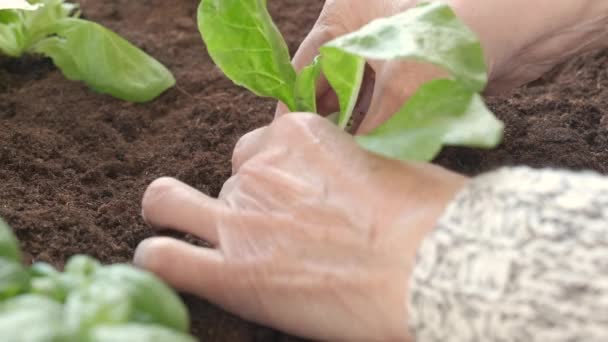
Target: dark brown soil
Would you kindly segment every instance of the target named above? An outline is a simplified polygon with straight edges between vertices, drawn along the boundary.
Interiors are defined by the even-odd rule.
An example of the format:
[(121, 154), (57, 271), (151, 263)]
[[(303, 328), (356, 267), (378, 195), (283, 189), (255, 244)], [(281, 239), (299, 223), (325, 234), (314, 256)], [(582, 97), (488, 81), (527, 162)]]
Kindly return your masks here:
[[(213, 65), (206, 53), (195, 24), (196, 0), (99, 1), (82, 0), (83, 11), (88, 18), (102, 23), (134, 42), (166, 64), (175, 74), (179, 85), (153, 103), (142, 105), (129, 104), (93, 93), (81, 84), (65, 80), (49, 61), (31, 57), (18, 60), (0, 58), (0, 215), (11, 223), (31, 259), (50, 262), (60, 267), (69, 255), (86, 252), (107, 263), (129, 261), (137, 243), (154, 233), (140, 220), (140, 199), (148, 183), (160, 176), (174, 176), (211, 195), (216, 195), (230, 172), (230, 156), (233, 145), (241, 135), (270, 121), (274, 110), (272, 101), (260, 99), (232, 85)], [(608, 174), (608, 51), (594, 53), (570, 62), (545, 79), (505, 96), (488, 99), (491, 106), (507, 124), (506, 142), (498, 150), (490, 151), (449, 148), (440, 157), (438, 162), (458, 171), (475, 174), (505, 165), (524, 165), (594, 170)], [(281, 334), (243, 322), (201, 301), (189, 298), (194, 333), (204, 341), (289, 341)], [(293, 52), (313, 23), (322, 5), (322, 0), (270, 0), (272, 11)]]

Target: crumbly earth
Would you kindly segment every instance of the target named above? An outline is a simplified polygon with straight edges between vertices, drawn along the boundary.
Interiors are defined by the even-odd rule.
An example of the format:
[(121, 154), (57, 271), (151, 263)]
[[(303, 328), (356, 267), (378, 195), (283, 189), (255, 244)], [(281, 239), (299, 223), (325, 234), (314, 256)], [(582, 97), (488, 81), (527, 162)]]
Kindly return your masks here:
[[(217, 195), (225, 179), (230, 175), (230, 153), (238, 138), (248, 131), (269, 123), (275, 110), (273, 101), (259, 98), (233, 85), (212, 63), (199, 36), (195, 20), (197, 1), (189, 0), (105, 1), (81, 0), (83, 12), (87, 18), (97, 21), (116, 31), (159, 59), (174, 72), (179, 85), (150, 104), (134, 105), (94, 93), (81, 84), (65, 80), (48, 60), (30, 56), (18, 60), (0, 57), (0, 215), (12, 224), (30, 260), (46, 261), (61, 267), (66, 258), (77, 253), (91, 254), (106, 263), (129, 261), (138, 242), (154, 234), (140, 219), (140, 199), (148, 183), (160, 176), (175, 176), (210, 195)], [(507, 125), (505, 144), (492, 152), (448, 147), (437, 162), (454, 170), (472, 175), (506, 165), (589, 169), (608, 174), (608, 51), (599, 51), (571, 61), (534, 84), (503, 96), (488, 99), (490, 105)], [(193, 323), (193, 333), (204, 341), (289, 341), (293, 339), (277, 332), (244, 322), (200, 300), (187, 297)], [(271, 9), (293, 52), (313, 24), (323, 4), (322, 0), (270, 0)]]

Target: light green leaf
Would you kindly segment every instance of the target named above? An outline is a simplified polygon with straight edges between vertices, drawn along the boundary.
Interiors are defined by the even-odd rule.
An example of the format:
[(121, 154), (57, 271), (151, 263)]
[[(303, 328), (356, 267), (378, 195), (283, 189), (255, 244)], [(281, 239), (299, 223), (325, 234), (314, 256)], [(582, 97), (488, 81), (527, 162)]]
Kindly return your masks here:
[(124, 100), (135, 102), (145, 102), (150, 101), (175, 84), (175, 80), (169, 71), (160, 63), (116, 34), (95, 23), (74, 18), (60, 20), (55, 30), (57, 37), (51, 37), (40, 42), (33, 47), (34, 51), (51, 57), (56, 65), (60, 68), (68, 79), (84, 81), (87, 85), (98, 92), (105, 93)]
[(42, 5), (40, 4), (31, 4), (25, 0), (3, 0), (0, 4), (0, 10), (11, 9), (16, 9), (32, 11), (37, 9)]
[(440, 2), (423, 3), (423, 4), (395, 16), (374, 21), (355, 32), (338, 38), (330, 42), (324, 46), (339, 49), (347, 53), (367, 59), (382, 60), (412, 59), (437, 65), (448, 71), (471, 90), (477, 92), (483, 90), (487, 82), (486, 67), (480, 42), (476, 35), (461, 22), (449, 6)]
[(296, 106), (295, 110), (299, 112), (306, 112), (315, 113), (317, 112), (316, 97), (316, 84), (321, 72), (320, 56), (318, 56), (314, 59), (312, 64), (304, 68), (297, 76), (295, 86), (295, 98)]
[(492, 148), (501, 142), (504, 126), (486, 107), (481, 96), (456, 81), (443, 79), (432, 81), (422, 86), (419, 90), (398, 113), (388, 121), (366, 136), (357, 137), (357, 141), (366, 149), (391, 158), (418, 161), (430, 161), (439, 153), (442, 145), (460, 145), (483, 148)]
[(19, 242), (7, 224), (0, 218), (0, 257), (8, 259), (10, 261), (21, 262), (21, 251), (19, 246)]
[(52, 265), (41, 262), (36, 262), (30, 267), (31, 285), (30, 293), (42, 295), (60, 302), (64, 302), (69, 293), (84, 286), (86, 280), (69, 273), (62, 273), (55, 269)]
[(13, 297), (28, 290), (29, 288), (29, 277), (27, 272), (24, 267), (16, 262), (1, 258), (0, 259), (0, 301), (9, 298)]
[(53, 34), (52, 30), (59, 20), (78, 15), (77, 9), (77, 5), (66, 3), (62, 0), (42, 0), (33, 2), (34, 10), (0, 10), (0, 52), (9, 56), (15, 57), (19, 57), (28, 51), (33, 44)]
[(19, 57), (23, 52), (25, 48), (26, 38), (23, 24), (21, 21), (22, 16), (19, 11), (13, 10), (0, 10), (0, 53), (13, 57)]
[(343, 129), (347, 126), (357, 102), (365, 70), (365, 60), (358, 56), (345, 52), (339, 48), (329, 46), (325, 46), (320, 49), (322, 70), (329, 83), (337, 94), (340, 106), (340, 113), (338, 121), (338, 126)]
[(294, 86), (296, 74), (290, 62), (289, 52), (285, 42), (269, 14), (266, 7), (266, 0), (202, 0), (198, 10), (198, 25), (209, 54), (213, 60), (231, 80), (260, 96), (273, 97), (285, 103), (292, 112), (296, 108), (294, 96)]
[(114, 325), (100, 325), (91, 330), (87, 342), (114, 342), (118, 341), (139, 342), (197, 342), (194, 338), (178, 332), (162, 327), (158, 326), (130, 323), (132, 324)]
[(189, 317), (186, 307), (176, 293), (152, 274), (127, 265), (113, 265), (99, 268), (95, 273), (92, 279), (93, 282), (102, 282), (106, 284), (115, 284), (125, 289), (133, 304), (135, 321), (145, 323), (158, 324), (182, 332), (187, 332), (189, 324)]
[(68, 329), (75, 334), (82, 334), (95, 325), (104, 324), (116, 324), (127, 323), (133, 315), (133, 303), (128, 289), (115, 282), (105, 282), (101, 280), (73, 292), (67, 297), (64, 309), (64, 320)]
[(74, 341), (67, 336), (62, 321), (62, 305), (50, 299), (41, 296), (31, 295), (23, 295), (11, 299), (1, 304), (0, 305), (0, 341), (41, 342)]
[(75, 255), (70, 258), (66, 264), (64, 268), (65, 272), (75, 276), (83, 277), (87, 278), (94, 274), (97, 269), (102, 266), (99, 261), (89, 256), (83, 255)]
[(77, 10), (78, 6), (70, 3), (66, 3), (65, 0), (40, 0), (39, 3), (43, 5), (39, 10), (29, 12), (21, 11), (23, 19), (24, 30), (27, 38), (25, 42), (26, 49), (29, 50), (33, 45), (41, 40), (46, 38), (51, 35), (56, 34), (54, 30), (61, 20), (73, 17), (78, 17), (79, 13)]

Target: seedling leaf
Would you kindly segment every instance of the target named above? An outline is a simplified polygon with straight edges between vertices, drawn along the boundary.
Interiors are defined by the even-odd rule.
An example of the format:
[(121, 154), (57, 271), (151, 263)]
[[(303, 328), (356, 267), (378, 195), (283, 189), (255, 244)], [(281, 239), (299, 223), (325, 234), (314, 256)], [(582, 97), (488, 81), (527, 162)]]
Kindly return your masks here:
[(340, 107), (340, 113), (338, 121), (338, 126), (343, 129), (347, 126), (357, 102), (365, 70), (365, 59), (361, 57), (345, 52), (341, 49), (330, 46), (325, 46), (320, 49), (322, 60), (322, 66), (323, 72), (328, 81), (338, 96)]
[(5, 222), (0, 218), (0, 258), (4, 258), (10, 261), (17, 262), (21, 262), (21, 252), (18, 241), (13, 233)]
[(0, 53), (17, 58), (26, 53), (40, 53), (52, 58), (68, 79), (82, 81), (95, 90), (127, 101), (140, 102), (150, 101), (175, 84), (175, 80), (169, 71), (156, 60), (114, 33), (95, 23), (79, 19), (78, 6), (61, 0), (39, 0), (31, 2), (38, 8), (32, 11), (19, 9), (0, 10)]
[(290, 56), (286, 43), (268, 13), (265, 0), (202, 0), (198, 10), (198, 25), (209, 54), (213, 60), (231, 80), (260, 96), (276, 98), (286, 104), (292, 111), (296, 110), (294, 94), (294, 86), (296, 78), (296, 73), (290, 62)]
[(443, 144), (450, 145), (460, 145), (483, 148), (494, 147), (502, 140), (503, 125), (486, 107), (481, 96), (454, 80), (444, 79), (429, 82), (421, 87), (418, 91), (399, 112), (388, 121), (366, 136), (356, 137), (359, 144), (369, 150), (392, 158), (417, 161), (427, 161), (433, 159), (440, 150)]
[(318, 56), (314, 59), (312, 64), (302, 69), (302, 70), (297, 76), (295, 84), (295, 89), (294, 93), (296, 105), (296, 111), (301, 112), (317, 113), (316, 96), (316, 84), (321, 74), (321, 69), (320, 56)]
[(434, 2), (421, 4), (416, 7), (395, 16), (376, 20), (357, 31), (338, 38), (330, 42), (325, 46), (339, 49), (347, 53), (371, 60), (401, 60), (408, 59), (431, 63), (439, 66), (451, 73), (454, 77), (472, 91), (479, 92), (483, 90), (487, 82), (487, 72), (482, 49), (478, 38), (467, 26), (458, 19), (450, 7), (440, 2)]
[(37, 9), (42, 5), (40, 4), (31, 4), (25, 0), (3, 0), (0, 4), (0, 10), (12, 9), (16, 9), (32, 11)]
[(175, 80), (169, 71), (160, 63), (113, 32), (95, 23), (74, 18), (60, 20), (55, 30), (58, 36), (45, 39), (34, 46), (34, 51), (50, 57), (68, 79), (83, 81), (90, 87), (98, 92), (105, 93), (124, 100), (135, 102), (146, 102), (155, 98), (168, 88), (175, 84)]

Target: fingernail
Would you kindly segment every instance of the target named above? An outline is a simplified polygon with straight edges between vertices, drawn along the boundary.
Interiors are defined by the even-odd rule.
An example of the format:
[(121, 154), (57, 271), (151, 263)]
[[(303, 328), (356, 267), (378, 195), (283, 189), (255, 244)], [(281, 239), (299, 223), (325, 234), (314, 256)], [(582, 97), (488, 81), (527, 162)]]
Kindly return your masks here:
[(143, 267), (146, 265), (147, 255), (150, 240), (142, 240), (144, 241), (140, 242), (135, 251), (133, 259), (133, 262), (136, 266)]

